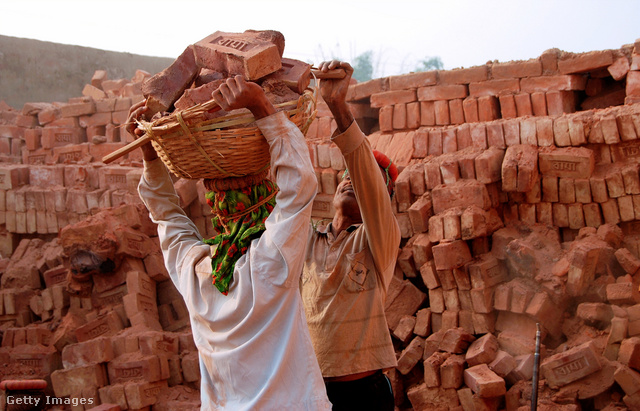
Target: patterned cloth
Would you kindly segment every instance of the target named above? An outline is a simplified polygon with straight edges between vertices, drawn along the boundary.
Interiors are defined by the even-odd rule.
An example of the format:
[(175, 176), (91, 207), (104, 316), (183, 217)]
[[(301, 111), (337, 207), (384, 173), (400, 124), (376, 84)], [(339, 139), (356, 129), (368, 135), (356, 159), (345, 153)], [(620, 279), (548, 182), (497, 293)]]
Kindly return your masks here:
[(211, 239), (203, 240), (210, 245), (217, 245), (212, 258), (212, 282), (221, 293), (227, 295), (232, 278), (236, 261), (245, 254), (252, 240), (259, 237), (265, 229), (265, 221), (275, 206), (275, 195), (278, 190), (276, 184), (269, 180), (264, 180), (259, 184), (237, 190), (230, 190), (218, 192), (211, 191), (206, 194), (206, 202), (212, 209), (215, 216), (212, 220), (213, 226), (218, 235)]

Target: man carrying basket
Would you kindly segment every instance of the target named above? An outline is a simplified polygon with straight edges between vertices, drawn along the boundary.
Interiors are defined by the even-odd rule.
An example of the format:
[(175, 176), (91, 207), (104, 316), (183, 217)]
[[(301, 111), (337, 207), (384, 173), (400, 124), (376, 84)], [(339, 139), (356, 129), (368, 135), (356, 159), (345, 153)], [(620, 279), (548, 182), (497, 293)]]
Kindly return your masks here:
[[(326, 410), (331, 408), (306, 325), (299, 288), (312, 204), (318, 185), (302, 133), (282, 112), (277, 112), (260, 86), (237, 76), (229, 79), (213, 92), (212, 97), (226, 111), (248, 108), (256, 119), (256, 124), (268, 142), (271, 159), (271, 171), (277, 185), (266, 179), (245, 187), (207, 194), (207, 201), (212, 207), (218, 236), (204, 242), (196, 227), (181, 208), (168, 171), (150, 143), (143, 144), (144, 172), (137, 190), (156, 224), (166, 267), (174, 284), (183, 297), (189, 311), (192, 329), (200, 360), (202, 410)], [(134, 124), (147, 110), (142, 101), (131, 108), (127, 131), (139, 134)]]

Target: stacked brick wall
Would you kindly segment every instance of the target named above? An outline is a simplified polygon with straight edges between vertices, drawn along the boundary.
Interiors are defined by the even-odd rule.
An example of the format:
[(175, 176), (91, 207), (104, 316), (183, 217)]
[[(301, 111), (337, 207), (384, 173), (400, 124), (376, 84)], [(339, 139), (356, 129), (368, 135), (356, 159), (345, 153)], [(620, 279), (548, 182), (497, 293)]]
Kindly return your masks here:
[[(486, 410), (529, 408), (537, 323), (542, 329), (540, 404), (541, 409), (624, 407), (636, 410), (640, 403), (640, 227), (640, 42), (618, 49), (579, 54), (550, 50), (532, 60), (386, 77), (352, 85), (349, 95), (351, 108), (373, 147), (387, 153), (400, 168), (393, 204), (403, 237), (395, 275), (387, 294), (386, 315), (398, 356), (398, 366), (389, 372), (399, 410), (443, 409)], [(71, 409), (196, 409), (199, 383), (198, 361), (183, 303), (164, 271), (155, 232), (135, 191), (143, 166), (137, 150), (105, 166), (100, 158), (131, 141), (122, 127), (130, 106), (141, 99), (140, 83), (150, 74), (140, 71), (131, 79), (108, 79), (103, 71), (96, 71), (80, 97), (61, 103), (28, 103), (19, 111), (0, 102), (0, 246), (1, 261), (0, 320), (2, 338), (0, 378), (45, 378), (50, 396), (92, 399), (91, 404), (77, 405)], [(339, 149), (328, 140), (336, 126), (324, 103), (318, 102), (318, 116), (306, 136), (319, 184), (313, 215), (318, 220), (332, 217), (331, 199), (344, 168)], [(117, 245), (108, 259), (117, 262), (111, 274), (83, 276), (70, 270), (69, 253), (89, 239), (106, 234)], [(175, 179), (181, 204), (205, 237), (213, 235), (201, 182)]]

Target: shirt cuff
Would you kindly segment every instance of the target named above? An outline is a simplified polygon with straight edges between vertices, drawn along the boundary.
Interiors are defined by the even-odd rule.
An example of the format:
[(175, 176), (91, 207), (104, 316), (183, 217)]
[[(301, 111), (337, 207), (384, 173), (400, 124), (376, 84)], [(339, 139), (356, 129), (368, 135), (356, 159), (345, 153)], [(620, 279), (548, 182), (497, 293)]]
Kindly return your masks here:
[(343, 155), (348, 155), (356, 149), (361, 145), (365, 138), (364, 133), (360, 129), (355, 120), (354, 120), (345, 132), (341, 134), (337, 132), (331, 137), (331, 141), (335, 143), (340, 149)]
[(144, 172), (147, 179), (152, 180), (156, 177), (162, 176), (165, 173), (163, 161), (159, 158), (149, 161), (143, 160), (144, 168)]

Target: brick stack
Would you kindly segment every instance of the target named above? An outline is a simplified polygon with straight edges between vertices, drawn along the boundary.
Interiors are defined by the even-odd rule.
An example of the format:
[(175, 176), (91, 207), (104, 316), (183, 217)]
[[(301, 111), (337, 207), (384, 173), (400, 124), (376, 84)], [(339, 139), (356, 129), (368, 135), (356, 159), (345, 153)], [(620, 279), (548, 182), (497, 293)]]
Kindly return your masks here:
[[(543, 352), (541, 403), (552, 409), (562, 403), (599, 409), (614, 403), (634, 409), (639, 394), (624, 378), (637, 381), (639, 368), (631, 366), (638, 330), (628, 324), (638, 308), (638, 245), (639, 165), (640, 109), (636, 81), (640, 46), (640, 42), (623, 48), (575, 55), (551, 49), (536, 59), (446, 71), (416, 73), (373, 80), (352, 86), (350, 96), (361, 127), (368, 132), (371, 146), (388, 154), (401, 168), (393, 201), (404, 240), (398, 258), (398, 275), (428, 297), (413, 313), (388, 307), (388, 323), (398, 344), (399, 366), (391, 375), (397, 388), (404, 392), (395, 401), (400, 409), (512, 409), (527, 406), (530, 396), (536, 324), (542, 324)], [(321, 109), (309, 144), (320, 184), (315, 210), (319, 218), (331, 216), (331, 198), (344, 167), (336, 147), (326, 139), (336, 127)], [(607, 313), (596, 320), (585, 317), (591, 303)], [(606, 381), (599, 390), (587, 389), (591, 381)], [(561, 396), (576, 391), (581, 393), (571, 400)], [(572, 357), (562, 353), (569, 348), (578, 350)], [(589, 338), (594, 339), (588, 349), (583, 347)], [(554, 372), (564, 375), (554, 381)], [(624, 342), (626, 353), (619, 353)]]
[[(74, 410), (90, 409), (98, 405), (112, 404), (122, 410), (142, 410), (159, 403), (158, 409), (199, 409), (199, 366), (196, 348), (189, 329), (190, 323), (184, 302), (168, 277), (157, 241), (156, 229), (143, 206), (125, 205), (103, 210), (80, 222), (66, 226), (57, 238), (47, 243), (38, 238), (22, 240), (7, 265), (2, 277), (3, 285), (3, 335), (0, 355), (3, 359), (2, 379), (41, 378), (49, 382), (46, 394), (60, 399), (58, 404), (64, 404), (64, 400), (82, 399), (85, 403), (74, 406)], [(78, 250), (95, 252), (113, 265), (112, 271), (86, 273), (78, 271), (71, 258)], [(26, 276), (25, 267), (32, 267)]]
[[(373, 147), (387, 153), (400, 168), (393, 205), (404, 237), (386, 302), (386, 317), (397, 349), (398, 367), (389, 371), (398, 409), (513, 410), (530, 408), (536, 329), (540, 323), (542, 343), (538, 402), (540, 409), (639, 409), (640, 403), (640, 169), (640, 41), (622, 48), (574, 55), (553, 49), (532, 60), (386, 77), (351, 86), (348, 103)], [(30, 376), (48, 379), (51, 396), (90, 398), (95, 409), (189, 409), (198, 403), (199, 366), (181, 298), (164, 275), (152, 224), (144, 219), (135, 190), (141, 171), (140, 152), (132, 152), (109, 167), (97, 162), (104, 155), (128, 143), (120, 126), (130, 105), (141, 98), (140, 84), (149, 75), (139, 71), (133, 79), (109, 80), (98, 70), (80, 98), (64, 103), (30, 103), (20, 112), (0, 103), (0, 222), (6, 227), (0, 237), (2, 278), (0, 313), (2, 379)], [(331, 200), (344, 166), (339, 150), (328, 140), (336, 125), (323, 102), (307, 135), (309, 148), (320, 185), (312, 213), (316, 220), (333, 216)], [(68, 256), (88, 240), (112, 231), (112, 242), (123, 244), (113, 258), (117, 267), (111, 275), (73, 275)], [(182, 205), (205, 237), (212, 235), (202, 184), (180, 179), (175, 181)], [(86, 404), (73, 409), (92, 409)]]

